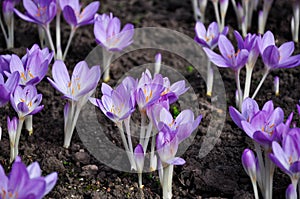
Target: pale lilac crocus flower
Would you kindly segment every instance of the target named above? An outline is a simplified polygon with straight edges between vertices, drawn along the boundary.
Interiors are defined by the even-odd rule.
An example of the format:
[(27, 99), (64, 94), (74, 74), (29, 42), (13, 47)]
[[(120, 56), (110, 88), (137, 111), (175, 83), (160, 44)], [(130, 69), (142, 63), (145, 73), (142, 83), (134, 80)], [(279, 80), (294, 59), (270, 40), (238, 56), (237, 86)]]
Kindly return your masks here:
[[(213, 22), (208, 26), (207, 31), (203, 23), (199, 22), (197, 22), (195, 27), (195, 31), (196, 35), (194, 39), (197, 42), (203, 47), (206, 47), (212, 50), (216, 47), (218, 43), (219, 38), (220, 34), (227, 35), (228, 31), (228, 27), (225, 27), (223, 31), (221, 32), (217, 23)], [(213, 81), (214, 72), (209, 59), (207, 61), (207, 96), (211, 96), (212, 93)]]
[(85, 61), (77, 63), (73, 71), (71, 79), (66, 66), (63, 61), (57, 60), (53, 66), (52, 71), (53, 81), (49, 77), (48, 79), (52, 86), (64, 95), (64, 97), (68, 100), (65, 106), (64, 111), (65, 128), (64, 131), (65, 135), (64, 142), (64, 147), (67, 148), (69, 147), (71, 140), (80, 112), (82, 108), (87, 102), (90, 96), (94, 93), (101, 76), (100, 67), (98, 66), (94, 66), (90, 69)]
[(20, 157), (16, 157), (15, 161), (12, 166), (10, 174), (7, 177), (2, 166), (0, 164), (0, 198), (4, 199), (17, 198), (30, 198), (41, 199), (51, 191), (54, 187), (57, 181), (57, 174), (58, 173), (54, 172), (46, 176), (45, 177), (41, 176), (41, 170), (39, 164), (36, 162), (33, 163), (26, 168), (25, 164), (21, 161)]
[[(60, 37), (58, 38), (59, 40), (57, 43), (58, 59), (60, 59), (64, 60), (66, 57), (72, 40), (74, 36), (77, 29), (82, 26), (88, 25), (94, 23), (94, 18), (99, 8), (100, 4), (100, 2), (96, 1), (91, 3), (81, 10), (82, 5), (81, 4), (78, 0), (59, 0), (60, 8), (62, 11), (64, 18), (69, 25), (71, 26), (71, 30), (67, 45), (64, 51), (64, 53), (61, 52), (61, 48), (60, 46), (61, 44)], [(60, 34), (60, 23), (61, 22), (57, 21), (57, 34), (61, 35)], [(60, 17), (61, 11), (59, 9), (57, 16), (59, 19)], [(61, 57), (58, 56), (63, 56)]]
[(127, 47), (132, 43), (133, 43), (134, 27), (133, 25), (128, 23), (124, 26), (121, 31), (121, 22), (119, 18), (116, 17), (115, 18), (111, 12), (109, 15), (105, 14), (99, 15), (95, 17), (94, 28), (94, 33), (97, 43), (105, 49), (103, 52), (104, 66), (104, 72), (103, 81), (108, 82), (110, 78), (109, 73), (110, 67), (109, 67), (113, 52), (118, 52), (123, 50)]

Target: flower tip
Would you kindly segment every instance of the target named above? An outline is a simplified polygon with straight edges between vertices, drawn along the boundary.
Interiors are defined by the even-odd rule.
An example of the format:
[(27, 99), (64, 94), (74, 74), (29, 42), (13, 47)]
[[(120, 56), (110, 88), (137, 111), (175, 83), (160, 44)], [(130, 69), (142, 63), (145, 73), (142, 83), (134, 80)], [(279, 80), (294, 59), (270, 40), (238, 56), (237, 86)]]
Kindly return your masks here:
[(242, 162), (244, 169), (248, 175), (252, 178), (255, 178), (256, 174), (256, 159), (254, 154), (252, 150), (248, 149), (245, 149), (242, 155)]

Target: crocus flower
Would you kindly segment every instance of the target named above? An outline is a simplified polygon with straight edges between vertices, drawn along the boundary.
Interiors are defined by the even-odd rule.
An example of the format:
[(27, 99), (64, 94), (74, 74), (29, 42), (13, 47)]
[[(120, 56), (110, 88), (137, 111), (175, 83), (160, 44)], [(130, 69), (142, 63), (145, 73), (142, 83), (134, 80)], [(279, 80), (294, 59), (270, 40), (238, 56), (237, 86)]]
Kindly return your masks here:
[(140, 110), (144, 111), (150, 106), (157, 102), (160, 99), (161, 95), (165, 88), (164, 87), (164, 82), (163, 78), (160, 74), (156, 74), (153, 79), (151, 74), (149, 70), (145, 70), (147, 71), (143, 72), (142, 76), (139, 81), (137, 87), (135, 94), (136, 101), (138, 105)]
[[(19, 84), (23, 86), (31, 84), (32, 85), (36, 85), (44, 78), (48, 71), (49, 62), (51, 62), (48, 59), (44, 60), (42, 54), (38, 51), (34, 51), (29, 57), (28, 55), (26, 60), (25, 58), (26, 63), (24, 64), (23, 64), (21, 59), (16, 55), (12, 55), (11, 57), (10, 64), (10, 69), (11, 73), (16, 72), (20, 73), (20, 82)], [(5, 74), (10, 77), (10, 73), (6, 72)]]
[(82, 61), (77, 64), (76, 65), (73, 71), (72, 77), (70, 78), (67, 68), (63, 61), (57, 60), (54, 64), (52, 69), (53, 81), (49, 77), (48, 79), (52, 86), (62, 93), (63, 93), (65, 98), (72, 100), (77, 101), (83, 97), (90, 92), (95, 90), (96, 87), (100, 78), (100, 66), (94, 66), (90, 69), (85, 61)]
[(164, 131), (166, 132), (161, 131), (157, 134), (156, 141), (156, 145), (157, 151), (159, 155), (161, 161), (168, 164), (175, 165), (181, 165), (185, 164), (185, 160), (179, 157), (175, 157), (176, 154), (178, 149), (179, 142), (175, 132), (169, 131)]
[(89, 98), (94, 92), (100, 79), (101, 72), (99, 66), (94, 66), (90, 69), (85, 61), (82, 61), (77, 64), (76, 65), (73, 71), (72, 77), (70, 78), (67, 68), (63, 61), (57, 60), (53, 66), (52, 71), (53, 81), (49, 77), (48, 79), (51, 85), (63, 94), (68, 101), (65, 106), (64, 111), (65, 131), (64, 129), (65, 136), (64, 143), (64, 147), (68, 148), (70, 144), (71, 140), (80, 112), (82, 108), (87, 102)]
[(81, 5), (78, 0), (71, 0), (73, 1), (67, 0), (69, 1), (63, 0), (59, 0), (60, 6), (63, 12), (64, 19), (66, 20), (69, 25), (76, 27), (84, 26), (85, 25), (92, 24), (94, 21), (94, 17), (99, 8), (100, 4), (100, 2), (96, 1), (97, 2), (93, 2), (88, 5), (81, 11)]
[(29, 85), (24, 88), (20, 87), (22, 86), (17, 86), (15, 90), (11, 95), (10, 100), (12, 106), (17, 113), (19, 117), (19, 119), (24, 117), (28, 115), (33, 115), (39, 112), (43, 109), (44, 105), (40, 105), (40, 104), (42, 100), (42, 94), (38, 94), (35, 86), (31, 85)]
[(260, 144), (267, 148), (271, 147), (273, 141), (277, 141), (280, 140), (280, 136), (278, 132), (274, 129), (283, 122), (284, 115), (283, 110), (279, 107), (278, 106), (275, 110), (271, 103), (268, 110), (267, 106), (264, 110), (263, 110), (254, 115), (251, 121), (241, 121), (241, 124), (243, 129), (249, 137), (250, 137)]
[(15, 5), (19, 3), (21, 1), (19, 0), (3, 0), (2, 4), (2, 8), (4, 20), (7, 25), (10, 24), (13, 16), (14, 10)]
[(220, 67), (230, 68), (236, 71), (240, 69), (247, 63), (249, 54), (248, 50), (244, 49), (238, 49), (236, 52), (231, 42), (223, 35), (219, 35), (218, 45), (221, 55), (218, 54), (207, 48), (203, 48), (210, 60), (216, 65)]
[(189, 88), (190, 87), (185, 87), (185, 82), (184, 80), (178, 81), (171, 85), (169, 79), (170, 78), (165, 77), (164, 80), (164, 85), (165, 89), (164, 90), (161, 94), (161, 100), (169, 99), (168, 100), (170, 104), (171, 104), (178, 100), (179, 96), (185, 93)]
[(256, 159), (254, 154), (252, 150), (248, 149), (245, 149), (242, 156), (242, 164), (243, 166), (245, 171), (251, 179), (256, 179)]
[(16, 140), (16, 137), (18, 125), (18, 119), (15, 117), (13, 117), (11, 121), (9, 117), (7, 117), (7, 127), (9, 136), (10, 144), (10, 152), (11, 162), (13, 161), (15, 157), (14, 153), (14, 149)]
[(135, 149), (134, 152), (134, 157), (136, 164), (138, 174), (139, 178), (139, 187), (142, 188), (143, 188), (142, 179), (142, 173), (144, 165), (144, 161), (145, 157), (143, 148), (141, 144), (138, 144)]
[(103, 95), (101, 99), (90, 98), (90, 100), (95, 106), (99, 107), (104, 114), (110, 119), (116, 123), (118, 123), (129, 117), (134, 111), (135, 109), (134, 105), (135, 105), (131, 94), (125, 88), (123, 84), (121, 84), (117, 87), (118, 89), (113, 90), (110, 86), (104, 83), (102, 83), (102, 91)]
[(27, 49), (27, 53), (21, 58), (23, 64), (26, 65), (31, 56), (33, 56), (35, 53), (37, 57), (38, 56), (42, 63), (43, 62), (47, 61), (49, 65), (50, 64), (54, 56), (54, 52), (49, 50), (47, 47), (42, 49), (40, 48), (38, 44), (34, 44), (30, 49)]
[(19, 83), (20, 77), (20, 76), (18, 72), (14, 72), (6, 81), (7, 82), (4, 82), (4, 78), (2, 74), (0, 72), (0, 91), (1, 95), (0, 96), (0, 107), (4, 106), (10, 99), (10, 96), (12, 92), (14, 92), (15, 89)]
[(272, 145), (272, 150), (273, 152), (269, 155), (271, 160), (282, 170), (290, 177), (292, 182), (294, 182), (292, 181), (298, 182), (300, 175), (300, 158), (299, 143), (300, 139), (299, 138), (300, 128), (294, 128), (289, 131), (287, 135), (283, 137), (282, 143), (282, 147), (278, 142), (273, 142)]
[(242, 105), (242, 109), (241, 113), (235, 108), (231, 106), (229, 108), (229, 112), (232, 119), (239, 128), (242, 128), (241, 121), (246, 121), (251, 122), (252, 119), (255, 114), (259, 111), (259, 107), (256, 101), (250, 98), (246, 98), (243, 102)]
[(41, 177), (41, 171), (38, 163), (36, 162), (33, 163), (26, 168), (25, 164), (21, 162), (21, 158), (17, 157), (13, 165), (11, 170), (10, 175), (6, 176), (3, 168), (0, 164), (0, 179), (1, 177), (0, 186), (0, 198), (4, 199), (17, 198), (30, 198), (41, 199), (51, 191), (55, 185), (57, 180), (57, 173), (53, 173), (45, 177)]
[(202, 22), (197, 22), (195, 27), (195, 31), (196, 35), (194, 39), (195, 39), (196, 43), (197, 41), (201, 46), (206, 47), (212, 49), (214, 49), (217, 45), (220, 34), (227, 35), (228, 31), (228, 27), (225, 27), (223, 31), (221, 32), (220, 32), (218, 24), (216, 22), (212, 22), (208, 27), (207, 30)]
[(56, 1), (54, 0), (23, 0), (23, 4), (26, 11), (26, 12), (27, 13), (23, 14), (21, 12), (16, 9), (14, 9), (15, 13), (21, 18), (26, 21), (35, 23), (44, 26), (48, 26), (55, 16), (56, 14), (57, 8)]
[(94, 33), (96, 40), (97, 43), (102, 46), (108, 51), (121, 51), (128, 46), (133, 42), (134, 28), (135, 27), (131, 24), (126, 24), (122, 30), (121, 29), (121, 23), (119, 19), (120, 18), (115, 17), (114, 18), (112, 13), (110, 13), (110, 15), (105, 14), (99, 15), (95, 18), (94, 29)]

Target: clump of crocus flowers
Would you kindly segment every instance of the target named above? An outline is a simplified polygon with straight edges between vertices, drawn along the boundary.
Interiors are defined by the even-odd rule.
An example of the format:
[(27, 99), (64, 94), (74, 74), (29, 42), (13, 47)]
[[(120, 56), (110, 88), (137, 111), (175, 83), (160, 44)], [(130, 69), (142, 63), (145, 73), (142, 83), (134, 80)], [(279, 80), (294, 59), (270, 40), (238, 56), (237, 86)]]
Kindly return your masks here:
[[(177, 150), (180, 143), (192, 134), (192, 133), (198, 126), (201, 120), (201, 116), (194, 118), (194, 113), (190, 110), (184, 110), (174, 119), (169, 110), (169, 104), (176, 102), (180, 96), (185, 93), (187, 89), (183, 80), (171, 84), (168, 78), (158, 73), (153, 76), (148, 69), (147, 69), (138, 80), (131, 77), (127, 77), (114, 89), (105, 83), (102, 83), (101, 91), (102, 95), (101, 99), (89, 98), (94, 105), (98, 106), (105, 115), (116, 124), (120, 132), (124, 147), (127, 153), (131, 168), (137, 172), (139, 177), (139, 187), (143, 188), (142, 179), (142, 175), (144, 164), (144, 160), (149, 143), (151, 144), (150, 149), (150, 171), (159, 170), (160, 177), (163, 190), (163, 198), (171, 198), (172, 194), (172, 187), (173, 165), (183, 165), (185, 162), (182, 158), (176, 157)], [(138, 145), (133, 150), (132, 137), (133, 133), (130, 127), (130, 120), (132, 113), (137, 110), (141, 118), (141, 122)], [(155, 68), (159, 71), (161, 59), (161, 54), (156, 55), (156, 64)], [(155, 154), (155, 147), (157, 152)]]
[(300, 159), (299, 144), (300, 128), (295, 126), (291, 127), (293, 113), (290, 114), (286, 121), (284, 121), (284, 112), (280, 107), (274, 108), (272, 100), (265, 103), (261, 111), (256, 101), (250, 98), (246, 98), (242, 104), (242, 111), (240, 112), (231, 106), (229, 111), (232, 118), (236, 125), (243, 129), (248, 136), (253, 139), (256, 156), (251, 149), (245, 149), (242, 156), (242, 162), (245, 170), (251, 179), (254, 189), (255, 199), (259, 198), (257, 187), (257, 183), (261, 191), (263, 197), (267, 199), (272, 197), (273, 177), (276, 165), (279, 168), (290, 177), (291, 183), (286, 192), (287, 198), (297, 198), (297, 194), (296, 190), (300, 175), (300, 166), (299, 168)]
[[(243, 100), (249, 97), (250, 93), (251, 81), (252, 73), (259, 55), (260, 55), (264, 64), (264, 69), (263, 76), (252, 96), (252, 98), (255, 98), (259, 91), (267, 76), (271, 71), (276, 69), (291, 68), (295, 67), (300, 65), (300, 55), (292, 55), (294, 51), (294, 42), (285, 42), (279, 47), (276, 46), (274, 36), (272, 32), (268, 31), (262, 36), (248, 33), (244, 39), (239, 33), (240, 32), (235, 31), (234, 34), (237, 41), (237, 49), (235, 49), (233, 45), (225, 35), (219, 35), (218, 46), (220, 54), (218, 54), (206, 47), (203, 48), (209, 58), (213, 63), (219, 67), (232, 69), (234, 71), (237, 90), (237, 105), (241, 111)], [(243, 91), (240, 83), (240, 70), (246, 66), (246, 74), (245, 87)]]
[(49, 193), (54, 187), (57, 181), (58, 176), (56, 172), (54, 172), (44, 177), (40, 175), (42, 172), (38, 163), (34, 162), (27, 166), (22, 162), (19, 156), (17, 156), (12, 166), (11, 173), (7, 176), (2, 166), (0, 164), (0, 198), (3, 199), (29, 198), (40, 199)]

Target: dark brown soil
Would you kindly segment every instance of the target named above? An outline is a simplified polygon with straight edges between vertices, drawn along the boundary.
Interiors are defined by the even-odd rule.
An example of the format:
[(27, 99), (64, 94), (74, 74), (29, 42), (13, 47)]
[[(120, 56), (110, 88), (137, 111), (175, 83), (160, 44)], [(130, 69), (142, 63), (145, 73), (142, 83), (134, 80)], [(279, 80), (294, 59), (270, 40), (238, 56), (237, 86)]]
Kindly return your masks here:
[[(59, 180), (54, 190), (46, 198), (142, 198), (161, 198), (162, 193), (157, 173), (150, 173), (144, 174), (144, 183), (145, 187), (142, 194), (137, 187), (137, 175), (116, 171), (102, 164), (88, 152), (75, 131), (70, 149), (63, 149), (63, 111), (64, 101), (59, 93), (53, 89), (47, 81), (43, 80), (38, 86), (38, 90), (43, 94), (43, 103), (45, 107), (43, 111), (34, 116), (34, 134), (30, 137), (24, 129), (20, 144), (20, 155), (26, 164), (35, 161), (39, 162), (45, 175), (56, 170), (59, 174)], [(240, 199), (253, 198), (252, 186), (250, 180), (242, 168), (240, 158), (243, 151), (246, 147), (252, 147), (252, 143), (242, 131), (236, 127), (228, 115), (219, 141), (208, 155), (200, 159), (198, 155), (200, 147), (210, 121), (210, 108), (204, 104), (210, 104), (210, 100), (205, 95), (205, 86), (204, 81), (194, 82), (199, 75), (184, 70), (190, 64), (168, 52), (163, 52), (163, 63), (181, 69), (186, 78), (196, 91), (199, 98), (200, 110), (204, 117), (193, 143), (182, 157), (186, 160), (186, 164), (182, 166), (176, 166), (174, 171), (173, 190), (174, 198), (233, 198)], [(112, 12), (124, 23), (132, 22), (137, 27), (166, 27), (183, 33), (193, 38), (195, 25), (190, 1), (175, 0), (169, 1), (154, 0), (150, 1), (132, 0), (125, 1), (113, 0), (102, 0), (100, 12)], [(256, 99), (261, 106), (268, 100), (273, 99), (275, 106), (283, 107), (286, 117), (292, 111), (296, 112), (296, 105), (300, 98), (298, 85), (300, 81), (300, 68), (274, 71), (268, 77)], [(291, 40), (290, 25), (292, 10), (290, 3), (283, 1), (276, 1), (271, 11), (266, 29), (272, 30), (279, 44)], [(93, 34), (92, 26), (78, 29), (66, 61), (71, 70), (77, 62), (83, 60), (96, 45)], [(156, 51), (152, 50), (144, 50), (139, 52), (131, 53), (117, 60), (112, 67), (112, 80), (110, 84), (115, 85), (116, 81), (127, 71), (135, 66), (152, 62)], [(1, 49), (0, 53), (15, 53), (21, 55), (25, 54), (25, 49), (38, 41), (36, 26), (17, 19), (16, 40), (16, 48), (11, 50)], [(0, 161), (8, 172), (10, 168), (9, 159), (9, 142), (6, 127), (6, 116), (15, 116), (14, 110), (8, 106), (0, 109), (1, 123), (4, 134), (0, 146)], [(232, 71), (221, 69), (221, 73), (225, 84), (228, 105), (234, 105), (234, 77)], [(287, 176), (277, 170), (274, 181), (274, 198), (284, 198), (285, 189), (289, 183)], [(273, 79), (276, 75), (280, 77), (280, 96), (275, 98), (273, 90)], [(231, 38), (233, 28), (237, 27), (234, 13), (230, 7), (227, 18), (231, 28)], [(109, 121), (108, 133), (113, 141), (120, 145), (118, 137), (114, 136), (116, 129)], [(207, 22), (213, 21), (214, 17), (211, 2), (208, 1)], [(63, 40), (65, 45), (70, 29), (65, 25), (63, 29)], [(260, 72), (254, 74), (253, 84), (257, 85), (261, 77)], [(258, 61), (257, 68), (262, 68), (262, 64)], [(257, 30), (255, 22), (252, 33)], [(295, 50), (299, 53), (299, 44)], [(4, 44), (4, 40), (0, 39), (0, 43)], [(47, 76), (51, 76), (50, 69)]]

